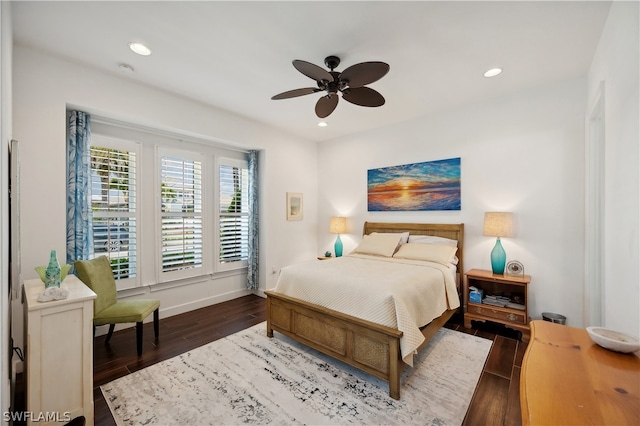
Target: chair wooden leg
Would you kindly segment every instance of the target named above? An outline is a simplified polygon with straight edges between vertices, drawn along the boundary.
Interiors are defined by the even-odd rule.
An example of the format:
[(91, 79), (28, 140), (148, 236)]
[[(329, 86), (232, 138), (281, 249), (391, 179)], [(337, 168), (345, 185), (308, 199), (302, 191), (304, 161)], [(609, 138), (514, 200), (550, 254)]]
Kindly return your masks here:
[(158, 340), (159, 336), (159, 308), (154, 311), (153, 316), (154, 327), (155, 339)]
[(109, 324), (109, 329), (105, 342), (105, 344), (108, 344), (110, 341), (111, 337), (112, 337), (115, 326), (115, 324)]
[(136, 337), (137, 355), (140, 356), (142, 355), (142, 349), (143, 329), (143, 322), (137, 322), (136, 325)]

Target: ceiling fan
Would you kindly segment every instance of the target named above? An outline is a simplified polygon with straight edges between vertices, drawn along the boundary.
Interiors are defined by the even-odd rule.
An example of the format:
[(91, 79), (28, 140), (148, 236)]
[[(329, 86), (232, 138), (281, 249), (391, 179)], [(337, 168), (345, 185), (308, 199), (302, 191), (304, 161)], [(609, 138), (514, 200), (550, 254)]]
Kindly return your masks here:
[(357, 105), (369, 107), (378, 107), (384, 105), (385, 101), (384, 97), (375, 90), (365, 86), (378, 80), (388, 73), (390, 68), (388, 64), (376, 61), (359, 63), (351, 66), (340, 72), (333, 70), (340, 64), (340, 59), (336, 56), (327, 56), (324, 61), (330, 72), (316, 65), (302, 60), (293, 60), (292, 64), (299, 72), (316, 81), (318, 87), (301, 88), (288, 91), (272, 96), (272, 100), (286, 99), (324, 91), (327, 92), (317, 102), (315, 108), (316, 115), (320, 118), (324, 118), (330, 115), (336, 108), (339, 99), (338, 92), (342, 93), (342, 97), (347, 101)]

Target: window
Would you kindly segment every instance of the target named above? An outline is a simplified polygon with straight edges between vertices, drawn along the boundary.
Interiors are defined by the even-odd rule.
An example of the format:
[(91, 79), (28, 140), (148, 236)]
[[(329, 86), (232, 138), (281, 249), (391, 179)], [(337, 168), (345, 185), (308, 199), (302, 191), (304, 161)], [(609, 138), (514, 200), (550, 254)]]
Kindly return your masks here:
[(218, 270), (224, 270), (247, 266), (248, 250), (248, 171), (247, 161), (243, 161), (221, 158), (218, 162), (219, 194), (219, 219), (218, 238), (219, 243)]
[(193, 153), (170, 151), (162, 149), (160, 153), (160, 197), (161, 201), (160, 214), (161, 264), (161, 281), (202, 274), (203, 262), (203, 204), (202, 189), (203, 185), (202, 168), (203, 158)]
[(161, 284), (159, 288), (179, 286), (209, 281), (215, 286), (218, 282), (215, 276), (219, 272), (221, 277), (243, 274), (247, 267), (248, 249), (248, 166), (246, 152), (193, 138), (94, 117), (92, 119), (91, 140), (92, 148), (91, 199), (93, 210), (92, 226), (95, 243), (91, 257), (106, 255), (110, 258), (118, 290)]
[(137, 286), (137, 179), (136, 181), (138, 144), (102, 137), (94, 137), (91, 149), (91, 191), (93, 246), (92, 258), (103, 255), (109, 257), (119, 290)]

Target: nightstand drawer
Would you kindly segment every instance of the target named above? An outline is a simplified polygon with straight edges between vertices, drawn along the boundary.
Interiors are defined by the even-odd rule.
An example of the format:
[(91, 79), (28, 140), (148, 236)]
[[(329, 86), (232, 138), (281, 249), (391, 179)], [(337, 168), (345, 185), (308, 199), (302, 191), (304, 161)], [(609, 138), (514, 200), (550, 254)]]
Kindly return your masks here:
[(520, 313), (516, 313), (510, 310), (504, 310), (497, 308), (485, 305), (480, 306), (475, 304), (469, 303), (468, 308), (468, 312), (473, 313), (500, 320), (517, 324), (527, 324), (524, 312)]

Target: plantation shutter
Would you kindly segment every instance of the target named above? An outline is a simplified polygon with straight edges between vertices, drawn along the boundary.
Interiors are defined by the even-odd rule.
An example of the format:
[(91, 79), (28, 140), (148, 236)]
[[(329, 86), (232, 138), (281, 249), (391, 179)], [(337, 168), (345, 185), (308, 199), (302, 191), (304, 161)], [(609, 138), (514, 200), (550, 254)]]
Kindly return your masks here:
[[(137, 200), (136, 188), (137, 156), (135, 151), (131, 151), (100, 146), (91, 146), (91, 204), (93, 213), (92, 224), (93, 239), (92, 258), (104, 255), (109, 257), (115, 279), (119, 281), (117, 285), (119, 289), (132, 287), (136, 285), (134, 279), (137, 274)], [(110, 142), (105, 138), (95, 137), (98, 142)]]
[(248, 254), (248, 171), (246, 162), (223, 159), (219, 161), (219, 263), (228, 267), (235, 267), (246, 266)]
[(203, 266), (202, 170), (202, 162), (191, 159), (169, 156), (161, 156), (161, 247), (161, 269), (162, 273), (200, 268)]

